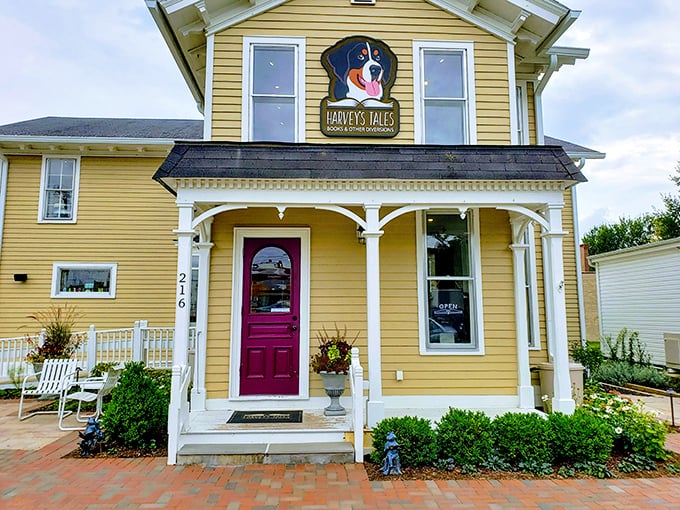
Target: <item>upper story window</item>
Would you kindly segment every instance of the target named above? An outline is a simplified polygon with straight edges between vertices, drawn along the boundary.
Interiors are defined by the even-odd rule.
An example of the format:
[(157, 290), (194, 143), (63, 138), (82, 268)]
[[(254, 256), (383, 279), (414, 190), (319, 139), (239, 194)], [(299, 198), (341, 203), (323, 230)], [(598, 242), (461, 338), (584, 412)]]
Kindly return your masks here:
[(482, 331), (480, 272), (474, 254), (479, 253), (478, 240), (475, 234), (475, 219), (470, 215), (462, 219), (458, 213), (428, 213), (424, 215), (421, 254), (419, 258), (421, 279), (421, 315), (424, 323), (421, 346), (421, 353), (461, 353), (482, 354)]
[(473, 42), (445, 42), (413, 41), (414, 75), (415, 143), (434, 144), (476, 144), (476, 127), (474, 75)]
[(243, 141), (304, 142), (304, 74), (305, 38), (274, 38), (244, 37), (243, 46), (243, 104), (242, 137)]
[(517, 82), (516, 89), (516, 106), (517, 110), (516, 115), (517, 119), (516, 123), (517, 141), (518, 145), (525, 145), (529, 144), (528, 123), (528, 109), (527, 84), (524, 80), (523, 82)]
[(41, 190), (39, 202), (39, 222), (67, 222), (75, 223), (76, 219), (78, 188), (80, 164), (80, 157), (43, 157), (41, 181)]

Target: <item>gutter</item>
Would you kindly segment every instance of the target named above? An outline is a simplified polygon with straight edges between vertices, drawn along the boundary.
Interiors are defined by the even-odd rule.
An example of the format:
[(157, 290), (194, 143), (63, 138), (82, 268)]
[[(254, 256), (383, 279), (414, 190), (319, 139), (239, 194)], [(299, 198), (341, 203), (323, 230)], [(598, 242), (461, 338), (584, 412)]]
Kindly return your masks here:
[[(581, 345), (585, 347), (587, 340), (586, 335), (585, 314), (584, 297), (582, 277), (582, 273), (583, 269), (581, 264), (580, 243), (580, 231), (578, 221), (578, 208), (577, 201), (576, 186), (571, 186), (573, 224), (574, 226), (574, 238), (576, 267), (577, 295), (579, 314), (579, 324)], [(585, 165), (585, 158), (581, 157), (577, 165), (579, 172)]]
[(548, 67), (543, 76), (534, 90), (534, 100), (536, 123), (536, 127), (537, 145), (544, 145), (545, 139), (543, 124), (542, 97), (542, 93), (551, 77), (557, 68), (558, 62), (558, 57), (554, 54), (550, 54), (550, 62)]

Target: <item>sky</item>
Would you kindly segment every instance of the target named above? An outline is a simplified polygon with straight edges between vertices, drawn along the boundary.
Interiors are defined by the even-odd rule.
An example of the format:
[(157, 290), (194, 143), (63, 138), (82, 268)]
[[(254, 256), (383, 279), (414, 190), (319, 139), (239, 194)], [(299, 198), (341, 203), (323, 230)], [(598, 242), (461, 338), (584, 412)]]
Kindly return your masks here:
[[(580, 234), (601, 223), (616, 222), (621, 217), (633, 217), (662, 207), (661, 194), (679, 192), (669, 178), (680, 158), (680, 4), (677, 0), (562, 0), (569, 8), (583, 12), (557, 45), (591, 48), (589, 58), (554, 73), (543, 95), (545, 134), (607, 153), (604, 160), (589, 160), (582, 171), (589, 181), (577, 187)], [(143, 0), (0, 0), (0, 125), (47, 116), (169, 118), (202, 118)]]

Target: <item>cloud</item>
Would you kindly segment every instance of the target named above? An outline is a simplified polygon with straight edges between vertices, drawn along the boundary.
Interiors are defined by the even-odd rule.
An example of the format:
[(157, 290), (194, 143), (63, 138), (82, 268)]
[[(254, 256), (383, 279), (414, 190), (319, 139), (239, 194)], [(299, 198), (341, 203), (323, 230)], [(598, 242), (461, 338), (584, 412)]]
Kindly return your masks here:
[(680, 2), (669, 0), (647, 0), (642, 7), (639, 3), (616, 0), (569, 0), (568, 7), (583, 10), (581, 15), (557, 45), (587, 47), (591, 49), (590, 57), (572, 67), (564, 67), (554, 75), (544, 94), (544, 110), (546, 134), (578, 143), (606, 153), (605, 161), (589, 161), (583, 171), (590, 182), (578, 186), (581, 233), (587, 231), (594, 221), (613, 222), (624, 216), (636, 216), (662, 206), (660, 194), (678, 191), (668, 178), (680, 157), (680, 67), (677, 62), (680, 51), (680, 38), (676, 35), (680, 20)]
[(0, 12), (0, 47), (14, 49), (3, 53), (3, 73), (13, 79), (0, 84), (0, 94), (5, 100), (0, 115), (0, 124), (49, 115), (70, 116), (178, 118), (200, 118), (193, 99), (160, 34), (145, 6), (140, 0), (117, 0), (113, 2), (94, 2), (86, 0), (24, 0), (20, 2), (6, 2)]

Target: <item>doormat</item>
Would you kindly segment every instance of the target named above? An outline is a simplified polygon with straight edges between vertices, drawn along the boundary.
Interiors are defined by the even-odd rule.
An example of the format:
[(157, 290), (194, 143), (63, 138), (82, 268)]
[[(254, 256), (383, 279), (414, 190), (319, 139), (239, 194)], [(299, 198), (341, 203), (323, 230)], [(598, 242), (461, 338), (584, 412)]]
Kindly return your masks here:
[(258, 423), (302, 423), (302, 410), (277, 410), (275, 411), (234, 411), (227, 423), (241, 424)]

